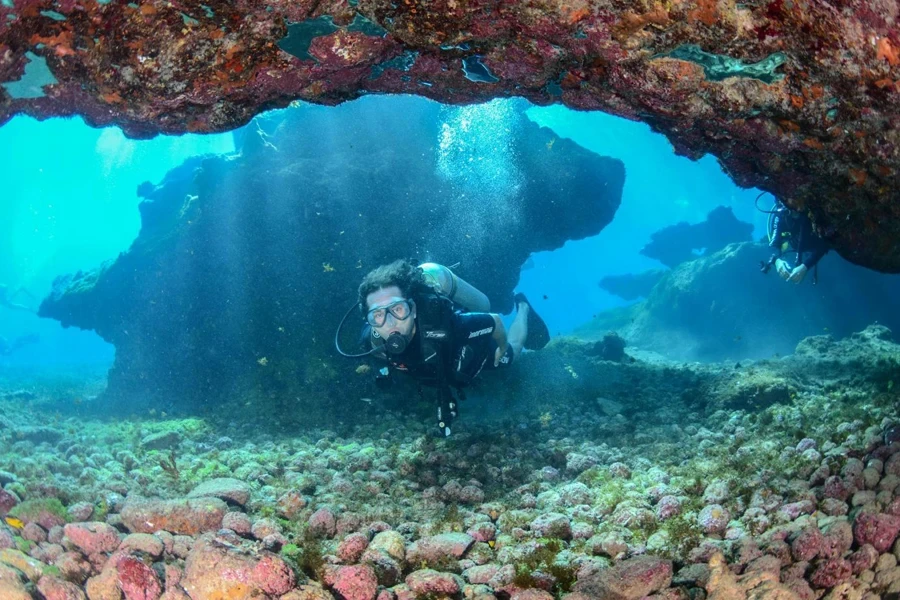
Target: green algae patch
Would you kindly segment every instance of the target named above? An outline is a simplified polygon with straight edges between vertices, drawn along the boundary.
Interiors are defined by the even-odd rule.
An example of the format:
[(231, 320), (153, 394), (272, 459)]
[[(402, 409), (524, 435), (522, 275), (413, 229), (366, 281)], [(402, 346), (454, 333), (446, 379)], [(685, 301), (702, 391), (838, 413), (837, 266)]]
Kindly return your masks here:
[(27, 523), (37, 523), (47, 516), (55, 517), (63, 523), (69, 522), (68, 515), (66, 510), (61, 501), (55, 498), (42, 498), (23, 501), (11, 509), (8, 515)]
[(284, 545), (279, 554), (297, 570), (315, 579), (321, 579), (325, 564), (325, 552), (321, 541), (305, 530), (296, 543), (289, 543)]
[(62, 572), (57, 566), (53, 565), (49, 565), (44, 567), (42, 571), (44, 576), (50, 576), (62, 578)]
[(27, 540), (17, 535), (14, 539), (16, 549), (23, 553), (28, 554), (36, 545), (35, 543), (29, 540)]
[(108, 502), (105, 497), (101, 497), (95, 504), (93, 513), (91, 517), (93, 521), (104, 522), (106, 521), (106, 518), (109, 512), (109, 506)]
[(48, 565), (18, 550), (8, 549), (0, 550), (0, 562), (15, 568), (22, 572), (31, 582), (36, 582), (40, 579)]
[[(662, 522), (659, 527), (659, 532), (664, 532), (665, 538), (665, 544), (660, 553), (666, 558), (674, 560), (684, 560), (692, 549), (698, 547), (704, 536), (702, 530), (692, 517), (684, 515), (677, 515)], [(692, 516), (693, 513), (686, 513)]]
[(543, 573), (551, 575), (555, 579), (554, 592), (558, 594), (569, 592), (574, 584), (576, 579), (577, 567), (557, 561), (557, 558), (564, 548), (564, 541), (552, 538), (538, 540), (538, 547), (531, 551), (514, 565), (515, 573), (512, 583), (519, 588), (539, 588), (540, 581), (536, 574)]

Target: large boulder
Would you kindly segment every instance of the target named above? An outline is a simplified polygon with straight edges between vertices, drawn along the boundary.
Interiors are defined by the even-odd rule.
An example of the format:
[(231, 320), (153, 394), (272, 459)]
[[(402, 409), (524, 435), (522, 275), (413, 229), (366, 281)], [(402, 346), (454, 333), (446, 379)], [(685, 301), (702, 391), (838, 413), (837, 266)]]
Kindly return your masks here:
[(668, 587), (672, 580), (673, 572), (672, 562), (652, 556), (640, 556), (620, 562), (612, 567), (600, 570), (592, 576), (580, 579), (572, 590), (598, 600), (637, 600)]

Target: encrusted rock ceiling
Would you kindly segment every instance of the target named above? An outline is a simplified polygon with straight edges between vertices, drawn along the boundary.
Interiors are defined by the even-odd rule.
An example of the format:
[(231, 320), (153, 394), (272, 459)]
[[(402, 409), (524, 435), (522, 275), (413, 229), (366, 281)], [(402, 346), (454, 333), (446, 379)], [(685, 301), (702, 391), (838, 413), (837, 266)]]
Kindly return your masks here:
[(273, 0), (267, 3), (244, 0), (104, 2), (0, 0), (0, 117), (0, 124), (21, 112), (38, 118), (79, 114), (94, 126), (116, 124), (133, 138), (165, 133), (224, 131), (247, 122), (255, 113), (299, 100), (332, 105), (368, 93), (411, 93), (450, 103), (474, 102), (519, 95), (536, 104), (560, 103), (580, 110), (599, 110), (645, 122), (668, 137), (678, 153), (694, 158), (712, 152), (739, 185), (764, 188), (812, 215), (817, 226), (846, 259), (880, 270), (900, 273), (900, 203), (897, 198), (900, 145), (900, 30), (896, 21), (900, 8), (896, 0), (748, 0), (667, 0), (662, 2), (611, 0)]

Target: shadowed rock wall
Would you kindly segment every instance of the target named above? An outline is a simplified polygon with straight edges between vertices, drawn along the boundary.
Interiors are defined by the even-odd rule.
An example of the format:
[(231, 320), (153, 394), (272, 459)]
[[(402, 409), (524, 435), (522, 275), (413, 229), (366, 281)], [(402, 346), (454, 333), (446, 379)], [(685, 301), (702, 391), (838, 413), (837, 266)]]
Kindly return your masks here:
[[(372, 99), (331, 109), (306, 106), (255, 122), (237, 137), (243, 142), (240, 155), (199, 158), (171, 171), (160, 186), (140, 186), (142, 229), (131, 249), (109, 265), (60, 280), (39, 312), (66, 325), (92, 329), (116, 346), (116, 360), (109, 377), (109, 396), (127, 403), (217, 404), (224, 397), (260, 395), (265, 402), (286, 402), (285, 410), (301, 409), (323, 401), (339, 410), (347, 396), (355, 393), (351, 382), (371, 379), (353, 373), (358, 363), (337, 358), (332, 346), (335, 327), (346, 309), (355, 301), (359, 280), (373, 266), (403, 257), (460, 265), (456, 272), (489, 295), (495, 310), (508, 311), (520, 266), (531, 252), (559, 247), (567, 240), (594, 235), (610, 222), (620, 202), (625, 170), (619, 161), (597, 156), (512, 112), (487, 139), (508, 135), (507, 155), (452, 143), (457, 112), (418, 98), (389, 101), (403, 110), (383, 111), (384, 101)], [(348, 329), (358, 331), (362, 319), (354, 312)], [(506, 177), (499, 184), (485, 175), (499, 170)], [(469, 166), (469, 159), (489, 162), (485, 170)]]

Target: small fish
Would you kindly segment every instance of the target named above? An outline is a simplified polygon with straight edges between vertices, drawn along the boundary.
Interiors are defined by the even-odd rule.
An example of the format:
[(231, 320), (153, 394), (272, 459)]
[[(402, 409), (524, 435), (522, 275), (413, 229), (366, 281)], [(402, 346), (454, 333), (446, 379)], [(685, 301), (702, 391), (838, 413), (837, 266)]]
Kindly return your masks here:
[(24, 529), (25, 523), (21, 520), (17, 518), (8, 516), (3, 519), (9, 526), (19, 530)]
[(359, 399), (362, 401), (368, 404), (372, 404), (373, 403), (373, 399), (372, 398), (364, 397)]
[(371, 371), (371, 367), (367, 364), (363, 364), (358, 366), (354, 371), (358, 374), (366, 374), (370, 372)]
[(323, 272), (334, 272), (335, 270), (333, 266), (328, 263), (323, 263)]
[(544, 294), (543, 297), (544, 300), (548, 300), (549, 299), (548, 295)]
[(267, 357), (263, 357), (259, 359), (258, 358), (257, 363), (262, 366), (266, 366), (268, 365), (268, 361)]
[(546, 146), (548, 150), (552, 149), (553, 145), (555, 144), (556, 138), (554, 138), (547, 143)]
[(740, 342), (742, 340), (742, 336), (740, 335), (738, 335), (734, 337), (734, 341), (736, 342)]

